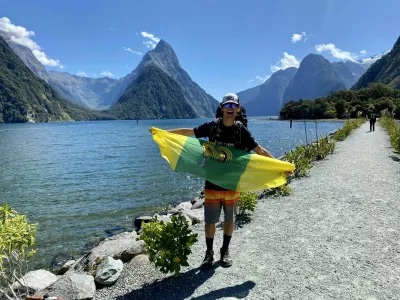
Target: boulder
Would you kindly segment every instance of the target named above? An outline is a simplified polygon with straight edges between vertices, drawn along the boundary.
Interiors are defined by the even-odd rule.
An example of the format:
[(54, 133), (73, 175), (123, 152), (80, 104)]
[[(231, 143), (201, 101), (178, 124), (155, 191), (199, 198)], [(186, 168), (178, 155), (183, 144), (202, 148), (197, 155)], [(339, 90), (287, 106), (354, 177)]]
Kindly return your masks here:
[(134, 265), (139, 266), (148, 264), (150, 262), (148, 256), (145, 254), (141, 254), (139, 255), (134, 257), (129, 263), (130, 265)]
[(119, 238), (112, 240), (106, 240), (102, 242), (83, 258), (74, 266), (74, 270), (82, 270), (94, 275), (96, 273), (98, 265), (102, 262), (105, 257), (109, 256), (115, 259), (119, 259), (124, 263), (129, 261), (135, 256), (145, 252), (145, 246), (143, 240), (136, 241), (135, 239), (129, 238)]
[(137, 229), (138, 231), (141, 228), (142, 222), (147, 223), (148, 223), (153, 220), (153, 217), (149, 216), (143, 216), (135, 218), (134, 225)]
[[(41, 270), (30, 271), (21, 278), (20, 279), (21, 283), (22, 283), (27, 287), (30, 294), (33, 294), (38, 291), (46, 288), (52, 284), (57, 281), (57, 276), (50, 272), (46, 270), (41, 269)], [(25, 291), (25, 289), (20, 283), (16, 282), (12, 287), (15, 291), (21, 291), (21, 292)]]
[(72, 274), (62, 276), (58, 278), (58, 280), (44, 290), (40, 290), (36, 295), (43, 295), (47, 294), (51, 295), (55, 295), (59, 298), (61, 298), (64, 300), (74, 300), (93, 299), (96, 289), (96, 288), (93, 276), (84, 274), (70, 273)]
[(120, 260), (115, 260), (111, 257), (107, 256), (98, 267), (95, 278), (95, 281), (100, 284), (105, 285), (111, 285), (117, 281), (123, 269), (123, 262)]
[(204, 209), (196, 209), (194, 210), (190, 210), (184, 211), (185, 215), (186, 215), (192, 220), (192, 224), (196, 224), (199, 223), (204, 222)]
[(176, 213), (174, 212), (178, 212), (184, 210), (190, 210), (192, 206), (192, 203), (189, 201), (185, 201), (187, 202), (182, 202), (177, 205), (171, 212)]
[(204, 199), (200, 199), (198, 200), (192, 204), (191, 210), (203, 208), (204, 204)]
[(172, 214), (163, 215), (157, 214), (156, 214), (153, 216), (154, 220), (157, 216), (157, 220), (160, 221), (164, 221), (166, 223), (171, 222), (171, 218)]
[(124, 232), (110, 237), (105, 239), (103, 242), (105, 241), (114, 240), (128, 239), (132, 239), (136, 240), (137, 236), (136, 230), (131, 232)]
[(63, 275), (74, 265), (76, 261), (74, 260), (70, 260), (68, 261), (61, 267), (57, 273), (57, 275)]

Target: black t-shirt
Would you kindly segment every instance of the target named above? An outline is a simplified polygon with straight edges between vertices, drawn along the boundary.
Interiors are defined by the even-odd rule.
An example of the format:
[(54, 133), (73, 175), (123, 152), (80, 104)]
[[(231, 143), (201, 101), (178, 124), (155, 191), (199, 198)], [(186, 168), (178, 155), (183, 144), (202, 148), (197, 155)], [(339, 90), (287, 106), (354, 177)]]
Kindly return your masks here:
[[(196, 138), (200, 138), (207, 137), (210, 141), (214, 142), (215, 141), (220, 144), (227, 146), (238, 148), (249, 152), (259, 145), (252, 136), (248, 129), (244, 126), (237, 123), (232, 126), (228, 127), (224, 126), (221, 120), (213, 120), (213, 121), (205, 123), (195, 128), (194, 127), (194, 131)], [(206, 180), (205, 185), (205, 189), (218, 190), (228, 190)]]

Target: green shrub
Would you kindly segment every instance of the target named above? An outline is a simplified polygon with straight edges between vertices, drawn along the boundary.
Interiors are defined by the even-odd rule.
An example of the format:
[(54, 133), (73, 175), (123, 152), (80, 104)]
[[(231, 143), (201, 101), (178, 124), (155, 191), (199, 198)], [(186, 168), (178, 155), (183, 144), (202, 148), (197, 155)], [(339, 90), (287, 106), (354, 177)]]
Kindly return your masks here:
[(400, 151), (400, 125), (398, 125), (394, 119), (394, 118), (389, 115), (383, 114), (385, 115), (382, 115), (379, 121), (382, 126), (388, 133), (390, 137), (390, 141), (392, 146), (395, 150)]
[[(20, 214), (11, 208), (7, 203), (0, 207), (0, 287), (5, 288), (5, 287), (13, 285), (16, 280), (24, 276), (28, 269), (27, 261), (36, 251), (31, 247), (35, 244), (36, 224), (29, 224), (27, 220), (26, 216)], [(14, 293), (13, 297), (17, 299), (22, 298)], [(6, 293), (0, 288), (0, 292)]]
[(358, 118), (360, 119), (351, 120), (347, 120), (341, 129), (338, 130), (333, 136), (336, 141), (342, 141), (348, 137), (352, 131), (360, 126), (365, 122), (365, 119), (363, 118)]
[(300, 146), (295, 149), (291, 150), (290, 152), (285, 155), (285, 159), (289, 162), (294, 164), (295, 165), (294, 176), (296, 178), (305, 176), (310, 172), (312, 159), (313, 158), (309, 157), (313, 155), (305, 148), (306, 147)]
[(274, 197), (275, 196), (288, 196), (292, 193), (292, 189), (287, 185), (283, 185), (283, 186), (278, 187), (274, 189), (275, 191)]
[(238, 204), (238, 211), (237, 216), (242, 216), (249, 213), (247, 211), (254, 212), (255, 209), (257, 204), (258, 199), (258, 195), (254, 192), (242, 192), (244, 193), (240, 193), (240, 198)]
[(177, 277), (180, 272), (181, 266), (189, 266), (188, 261), (188, 256), (191, 252), (191, 246), (198, 241), (198, 234), (191, 234), (191, 229), (183, 216), (180, 214), (171, 217), (171, 222), (158, 221), (157, 218), (154, 222), (144, 223), (142, 224), (143, 232), (136, 240), (144, 240), (149, 256), (149, 260), (164, 273), (174, 272)]

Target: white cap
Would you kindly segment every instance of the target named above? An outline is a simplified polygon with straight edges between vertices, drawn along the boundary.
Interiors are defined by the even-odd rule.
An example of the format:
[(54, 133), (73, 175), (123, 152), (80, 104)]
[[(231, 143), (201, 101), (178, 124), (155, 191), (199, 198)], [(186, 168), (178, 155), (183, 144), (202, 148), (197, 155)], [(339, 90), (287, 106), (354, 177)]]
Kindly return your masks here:
[(221, 104), (228, 103), (235, 103), (239, 104), (239, 97), (235, 94), (233, 93), (229, 93), (224, 96), (222, 101)]

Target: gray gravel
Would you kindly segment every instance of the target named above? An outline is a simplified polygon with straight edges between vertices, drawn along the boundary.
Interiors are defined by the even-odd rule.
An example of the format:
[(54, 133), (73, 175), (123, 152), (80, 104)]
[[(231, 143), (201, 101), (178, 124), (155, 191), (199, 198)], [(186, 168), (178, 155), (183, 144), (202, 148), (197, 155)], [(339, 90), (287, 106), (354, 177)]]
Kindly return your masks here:
[[(400, 200), (400, 155), (396, 154), (390, 146), (387, 135), (377, 123), (375, 132), (369, 133), (369, 124), (365, 123), (343, 142), (338, 143), (336, 151), (325, 160), (315, 164), (309, 177), (291, 182), (292, 196), (281, 198), (270, 198), (260, 201), (250, 222), (235, 230), (231, 243), (231, 253), (235, 261), (231, 268), (222, 268), (217, 264), (211, 271), (200, 271), (196, 268), (202, 261), (205, 249), (203, 224), (194, 226), (195, 231), (199, 233), (199, 241), (194, 247), (190, 260), (191, 267), (184, 270), (178, 278), (161, 274), (151, 265), (138, 266), (126, 265), (122, 276), (114, 286), (96, 291), (95, 299), (290, 299), (400, 299)], [(219, 227), (214, 245), (218, 250), (222, 243), (222, 231)]]

